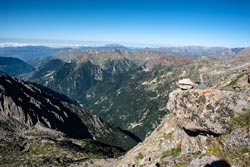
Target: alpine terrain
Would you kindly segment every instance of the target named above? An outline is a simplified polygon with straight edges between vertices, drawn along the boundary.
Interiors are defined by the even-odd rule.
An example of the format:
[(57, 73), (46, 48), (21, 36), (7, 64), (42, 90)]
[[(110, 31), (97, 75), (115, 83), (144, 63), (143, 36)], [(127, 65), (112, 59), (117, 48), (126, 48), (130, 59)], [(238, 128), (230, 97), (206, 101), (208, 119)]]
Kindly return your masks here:
[(87, 110), (80, 107), (73, 101), (68, 98), (49, 89), (36, 84), (28, 83), (16, 78), (5, 75), (0, 75), (0, 129), (1, 133), (0, 142), (0, 166), (51, 166), (66, 166), (93, 158), (108, 157), (115, 157), (134, 146), (138, 142), (133, 138), (122, 131), (104, 122), (96, 116), (91, 114)]
[[(0, 75), (1, 104), (0, 109), (1, 151), (0, 166), (82, 166), (95, 167), (99, 166), (110, 167), (183, 167), (187, 166), (192, 167), (222, 166), (245, 167), (249, 166), (250, 138), (249, 116), (250, 112), (250, 52), (249, 48), (237, 50), (234, 54), (215, 56), (204, 56), (195, 58), (184, 56), (172, 56), (160, 51), (98, 50), (80, 50), (76, 49), (62, 50), (45, 59), (36, 59), (45, 62), (28, 74), (18, 76), (29, 81), (25, 81), (6, 75)], [(66, 96), (72, 97), (72, 101)]]

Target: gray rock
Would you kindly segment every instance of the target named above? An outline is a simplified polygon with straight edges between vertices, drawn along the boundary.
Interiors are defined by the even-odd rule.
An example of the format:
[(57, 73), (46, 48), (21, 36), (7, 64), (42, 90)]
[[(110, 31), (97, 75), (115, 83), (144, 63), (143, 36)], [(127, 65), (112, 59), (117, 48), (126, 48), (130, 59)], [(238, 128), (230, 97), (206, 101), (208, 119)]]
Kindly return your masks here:
[(194, 87), (194, 83), (188, 78), (184, 79), (178, 81), (178, 86), (183, 90), (188, 90), (193, 88)]
[(204, 135), (208, 134), (214, 136), (220, 134), (226, 133), (230, 126), (230, 118), (236, 113), (241, 112), (242, 107), (247, 106), (243, 102), (246, 96), (246, 95), (229, 91), (225, 91), (212, 89), (208, 89), (204, 90), (193, 90), (185, 91), (177, 90), (169, 94), (169, 100), (167, 106), (170, 111), (176, 114), (178, 121), (180, 126), (186, 129), (192, 135), (204, 134)]
[(223, 141), (223, 146), (227, 148), (236, 148), (249, 147), (250, 149), (250, 127), (239, 127), (241, 128), (234, 129)]
[(201, 158), (197, 158), (191, 161), (188, 167), (208, 167), (205, 165), (209, 165), (207, 166), (210, 167), (213, 162), (216, 161), (220, 161), (218, 160), (220, 159), (215, 156), (212, 155), (208, 156), (208, 155)]

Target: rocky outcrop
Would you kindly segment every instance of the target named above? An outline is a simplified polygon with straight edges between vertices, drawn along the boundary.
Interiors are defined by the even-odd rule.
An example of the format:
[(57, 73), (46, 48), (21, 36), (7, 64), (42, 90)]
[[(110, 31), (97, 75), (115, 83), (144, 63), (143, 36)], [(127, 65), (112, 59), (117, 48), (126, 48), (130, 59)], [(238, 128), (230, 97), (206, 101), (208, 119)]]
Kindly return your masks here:
[(206, 166), (217, 166), (222, 165), (240, 166), (242, 167), (249, 163), (250, 136), (248, 119), (250, 114), (250, 99), (248, 94), (230, 91), (210, 89), (194, 89), (190, 90), (177, 90), (170, 93), (167, 106), (171, 113), (165, 117), (162, 122), (143, 143), (139, 144), (131, 150), (120, 160), (114, 165), (119, 166), (127, 167), (138, 166), (153, 167), (158, 166), (170, 167), (185, 166), (195, 167)]
[(244, 126), (246, 127), (241, 127), (234, 129), (231, 133), (226, 136), (225, 137), (223, 141), (222, 140), (222, 145), (227, 148), (233, 148), (238, 147), (236, 148), (245, 147), (249, 147), (250, 141), (250, 127), (248, 126)]
[(191, 161), (189, 166), (187, 167), (230, 167), (230, 166), (226, 161), (220, 160), (219, 161), (218, 157), (212, 155), (208, 156), (210, 155), (207, 155), (201, 158), (197, 158)]
[(194, 87), (194, 83), (188, 78), (183, 79), (178, 81), (178, 86), (183, 90), (188, 90), (193, 88)]
[(168, 109), (175, 114), (182, 128), (191, 134), (195, 135), (204, 134), (212, 135), (216, 136), (225, 133), (230, 127), (229, 122), (231, 117), (236, 113), (240, 113), (243, 108), (247, 107), (247, 103), (244, 99), (246, 96), (243, 94), (235, 93), (230, 91), (226, 91), (210, 89), (204, 90), (176, 91), (169, 94)]

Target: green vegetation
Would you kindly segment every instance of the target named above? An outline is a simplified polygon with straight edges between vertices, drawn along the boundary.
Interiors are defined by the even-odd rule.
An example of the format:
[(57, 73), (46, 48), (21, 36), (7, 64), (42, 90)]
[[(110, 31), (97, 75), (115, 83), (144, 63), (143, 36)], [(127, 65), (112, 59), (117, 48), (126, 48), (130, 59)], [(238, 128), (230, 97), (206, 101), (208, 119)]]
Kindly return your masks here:
[(208, 144), (208, 147), (207, 154), (212, 155), (216, 155), (222, 152), (223, 150), (221, 144), (216, 140), (211, 142)]
[(188, 163), (186, 162), (178, 162), (177, 165), (176, 163), (174, 167), (184, 167), (188, 166)]
[(225, 151), (220, 153), (219, 155), (218, 153), (218, 157), (220, 157), (220, 158), (225, 160), (231, 164), (237, 164), (239, 166), (250, 166), (250, 157), (249, 152), (250, 154), (250, 149), (248, 148), (237, 148), (239, 149), (235, 148), (237, 149), (233, 149), (225, 150)]
[[(246, 147), (235, 148), (231, 148), (224, 150), (221, 143), (226, 136), (228, 134), (225, 134), (208, 143), (208, 149), (206, 154), (213, 155), (214, 155), (221, 159), (226, 161), (231, 164), (236, 164), (240, 166), (250, 166), (250, 154), (249, 156), (250, 149)], [(243, 115), (241, 115), (241, 118), (237, 117), (236, 116), (236, 123), (232, 126), (239, 125), (245, 125), (245, 122), (241, 120), (243, 117)], [(239, 120), (240, 119), (240, 122)]]
[(234, 129), (240, 127), (249, 127), (250, 114), (250, 110), (248, 109), (243, 109), (243, 112), (232, 117), (231, 116), (230, 127), (230, 131), (226, 134), (224, 134), (218, 137), (207, 143), (208, 145), (208, 149), (206, 154), (213, 155), (214, 155), (221, 159), (226, 161), (231, 164), (236, 164), (240, 166), (250, 166), (250, 154), (249, 156), (250, 149), (246, 147), (242, 147), (234, 148), (223, 149), (222, 144), (221, 144), (225, 137)]
[(169, 133), (164, 133), (163, 135), (164, 139), (169, 140), (171, 140), (172, 142), (173, 136), (173, 132)]
[(232, 118), (230, 122), (231, 128), (246, 126), (250, 126), (249, 122), (250, 118), (250, 109), (247, 109), (243, 114), (237, 115)]
[[(184, 77), (190, 77), (195, 83), (199, 78), (199, 70), (195, 65), (177, 66), (165, 67), (167, 66), (155, 66), (147, 72), (146, 68), (145, 59), (158, 57), (160, 53), (150, 52), (135, 52), (130, 55), (121, 51), (114, 51), (110, 52), (100, 51), (97, 56), (90, 56), (80, 53), (72, 53), (72, 55), (80, 55), (69, 63), (60, 64), (57, 66), (45, 66), (36, 72), (38, 74), (45, 71), (55, 71), (52, 81), (49, 77), (42, 77), (44, 74), (32, 78), (29, 80), (37, 82), (57, 91), (65, 94), (85, 107), (105, 121), (113, 125), (129, 131), (133, 133), (141, 139), (143, 139), (159, 124), (161, 120), (168, 112), (166, 108), (166, 104), (168, 100), (168, 95), (172, 90), (176, 89), (176, 82), (185, 70), (187, 75)], [(66, 52), (65, 57), (70, 53)]]
[(67, 166), (72, 163), (77, 162), (85, 161), (86, 159), (97, 158), (101, 158), (116, 157), (120, 156), (124, 153), (117, 148), (112, 147), (108, 146), (104, 146), (103, 144), (93, 141), (89, 140), (67, 140), (69, 139), (60, 140), (45, 138), (41, 138), (35, 137), (35, 138), (25, 142), (28, 142), (22, 146), (20, 146), (20, 143), (24, 143), (24, 141), (14, 141), (10, 142), (2, 140), (0, 140), (0, 144), (3, 145), (3, 148), (0, 148), (0, 166), (20, 166), (24, 165), (31, 166), (60, 166), (64, 165)]
[(161, 158), (161, 159), (165, 159), (164, 158), (172, 156), (173, 157), (177, 157), (181, 152), (181, 148), (177, 147), (178, 148), (173, 148), (169, 150), (163, 152)]
[(135, 159), (138, 161), (144, 158), (143, 157), (143, 156), (140, 152), (136, 157)]
[(246, 147), (244, 148), (233, 148), (225, 150), (222, 149), (222, 146), (219, 141), (223, 139), (217, 139), (209, 144), (209, 148), (207, 152), (207, 154), (212, 155), (214, 155), (230, 163), (231, 164), (236, 164), (240, 166), (250, 166), (250, 154), (249, 156), (250, 149)]
[(227, 85), (224, 87), (231, 87), (235, 85), (236, 85), (238, 80), (246, 74), (244, 73), (239, 74), (234, 80), (233, 80)]

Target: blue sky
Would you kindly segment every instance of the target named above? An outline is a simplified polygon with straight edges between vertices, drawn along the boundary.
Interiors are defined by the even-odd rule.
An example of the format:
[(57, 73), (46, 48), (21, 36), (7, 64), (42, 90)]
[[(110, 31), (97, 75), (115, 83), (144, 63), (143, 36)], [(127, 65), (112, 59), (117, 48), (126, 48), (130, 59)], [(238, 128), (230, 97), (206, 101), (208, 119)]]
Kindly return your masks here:
[(135, 43), (164, 46), (175, 45), (188, 45), (221, 46), (233, 47), (242, 46), (250, 46), (250, 0), (149, 0), (77, 0), (0, 0), (0, 38), (13, 40), (16, 39), (37, 39), (60, 40), (85, 41), (107, 41), (115, 43)]

